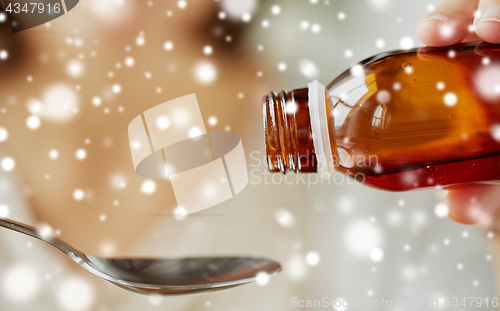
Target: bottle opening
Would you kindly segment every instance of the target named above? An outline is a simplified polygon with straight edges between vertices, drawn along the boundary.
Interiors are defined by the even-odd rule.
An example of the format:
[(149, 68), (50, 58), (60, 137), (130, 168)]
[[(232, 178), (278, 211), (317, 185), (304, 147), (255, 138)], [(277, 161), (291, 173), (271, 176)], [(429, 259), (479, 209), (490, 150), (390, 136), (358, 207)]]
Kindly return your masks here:
[(289, 171), (300, 172), (317, 172), (317, 163), (312, 132), (309, 104), (309, 92), (308, 88), (292, 90), (291, 92), (283, 91), (279, 93), (272, 92), (263, 98), (263, 115), (266, 149), (266, 158), (270, 172), (285, 172)]

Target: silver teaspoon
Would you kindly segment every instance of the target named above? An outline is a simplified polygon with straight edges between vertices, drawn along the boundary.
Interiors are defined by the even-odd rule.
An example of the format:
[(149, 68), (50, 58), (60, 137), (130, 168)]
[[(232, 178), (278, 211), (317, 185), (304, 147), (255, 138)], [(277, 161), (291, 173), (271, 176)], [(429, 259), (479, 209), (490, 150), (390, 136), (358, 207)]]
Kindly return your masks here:
[(212, 292), (228, 289), (255, 281), (258, 273), (262, 272), (271, 275), (281, 272), (281, 267), (279, 263), (267, 259), (247, 257), (217, 257), (195, 258), (162, 259), (152, 258), (103, 258), (85, 254), (52, 236), (44, 235), (34, 227), (8, 219), (0, 218), (0, 226), (35, 238), (45, 242), (57, 248), (89, 272), (119, 287), (141, 294), (153, 294), (169, 296), (190, 295)]

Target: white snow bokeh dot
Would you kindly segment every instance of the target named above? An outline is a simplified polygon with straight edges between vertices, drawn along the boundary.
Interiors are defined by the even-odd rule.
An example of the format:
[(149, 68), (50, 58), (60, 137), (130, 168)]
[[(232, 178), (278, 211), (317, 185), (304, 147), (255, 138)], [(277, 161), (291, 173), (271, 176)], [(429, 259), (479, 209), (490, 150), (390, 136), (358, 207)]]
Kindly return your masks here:
[(279, 225), (280, 225), (285, 228), (292, 228), (295, 224), (296, 221), (294, 216), (291, 212), (286, 209), (282, 208), (279, 209), (275, 211), (275, 218)]
[(298, 254), (294, 254), (289, 257), (286, 263), (286, 267), (289, 267), (285, 271), (288, 278), (293, 281), (299, 281), (303, 279), (307, 276), (307, 267), (305, 262), (304, 261), (302, 256)]
[(114, 256), (114, 255), (116, 252), (116, 245), (111, 241), (103, 241), (100, 245), (99, 251), (101, 256), (109, 257)]
[(316, 34), (320, 32), (321, 30), (321, 25), (317, 23), (315, 23), (311, 25), (311, 31)]
[(163, 298), (160, 296), (149, 296), (148, 299), (149, 303), (153, 306), (157, 306), (161, 304), (163, 302)]
[(456, 94), (452, 92), (449, 92), (445, 94), (443, 100), (446, 106), (451, 107), (455, 106), (457, 104), (458, 98)]
[(59, 152), (55, 149), (53, 149), (49, 151), (49, 158), (53, 160), (57, 159), (59, 156)]
[(479, 95), (485, 99), (491, 101), (498, 100), (500, 97), (500, 65), (496, 65), (492, 64), (487, 66), (482, 67), (477, 71), (476, 76), (474, 83), (475, 88)]
[(320, 261), (320, 257), (318, 253), (313, 251), (306, 253), (306, 263), (310, 266), (314, 266), (318, 265)]
[(379, 90), (376, 95), (376, 98), (379, 103), (383, 105), (388, 103), (391, 99), (391, 94), (386, 90), (382, 90), (384, 89), (380, 90)]
[(362, 66), (358, 64), (357, 64), (353, 66), (352, 66), (350, 70), (351, 74), (355, 76), (356, 76), (360, 75), (364, 73), (364, 70)]
[(44, 237), (48, 237), (53, 236), (53, 229), (50, 225), (43, 223), (38, 226), (38, 231), (39, 231), (41, 236)]
[(126, 188), (127, 184), (126, 180), (124, 176), (118, 173), (119, 174), (113, 174), (110, 179), (110, 183), (112, 188), (115, 189), (122, 189)]
[(181, 9), (185, 9), (187, 6), (187, 1), (183, 0), (179, 0), (177, 3), (178, 8)]
[(317, 65), (313, 62), (312, 61), (307, 59), (304, 59), (299, 62), (298, 66), (300, 71), (302, 75), (308, 79), (315, 79), (317, 78), (319, 74), (319, 70)]
[(400, 271), (402, 279), (409, 281), (415, 280), (418, 276), (418, 273), (417, 268), (412, 265), (405, 265)]
[(500, 124), (495, 124), (491, 126), (490, 131), (492, 136), (496, 141), (500, 143)]
[(41, 124), (41, 121), (39, 117), (34, 115), (29, 117), (28, 117), (26, 121), (26, 126), (31, 130), (35, 130), (39, 128)]
[(174, 46), (174, 44), (170, 41), (166, 41), (164, 44), (164, 49), (167, 51), (169, 51), (173, 50)]
[(152, 180), (146, 180), (142, 183), (140, 191), (143, 193), (147, 194), (151, 194), (155, 192), (156, 190), (156, 183)]
[(353, 54), (353, 51), (350, 49), (348, 49), (344, 51), (344, 57), (349, 58), (347, 59), (352, 58)]
[(141, 46), (145, 45), (146, 41), (144, 37), (145, 36), (138, 36), (136, 39), (136, 44), (139, 46)]
[(245, 13), (241, 16), (243, 17), (241, 18), (243, 22), (247, 22), (251, 21), (252, 17), (253, 16), (249, 13)]
[(401, 38), (399, 44), (400, 44), (400, 48), (404, 50), (408, 50), (414, 47), (414, 41), (411, 37), (407, 36), (405, 36)]
[(95, 96), (92, 100), (92, 104), (97, 107), (98, 105), (99, 107), (102, 103), (102, 99), (99, 96)]
[(221, 0), (221, 6), (223, 10), (227, 15), (230, 18), (234, 20), (240, 20), (246, 14), (250, 14), (254, 13), (257, 8), (258, 4), (258, 0)]
[(47, 120), (62, 122), (69, 120), (73, 117), (78, 110), (79, 106), (79, 98), (72, 86), (65, 84), (55, 84), (46, 89), (42, 97), (42, 102), (32, 101), (28, 104), (30, 109), (36, 109), (35, 115)]
[(174, 217), (179, 220), (181, 220), (185, 218), (188, 214), (188, 212), (186, 208), (182, 206), (178, 206), (174, 209), (173, 213)]
[(64, 310), (71, 311), (81, 311), (88, 310), (94, 304), (95, 298), (95, 291), (91, 284), (87, 280), (83, 278), (77, 277), (72, 277), (63, 281), (60, 285), (57, 291), (57, 300), (59, 304)]
[(116, 24), (122, 23), (130, 19), (127, 19), (134, 10), (134, 4), (127, 0), (127, 5), (125, 5), (125, 0), (87, 0), (86, 2), (92, 14), (100, 19), (100, 21), (107, 23)]
[(278, 70), (281, 71), (286, 71), (287, 67), (287, 64), (283, 62), (280, 62), (278, 65)]
[(382, 243), (382, 233), (379, 227), (375, 224), (368, 221), (360, 220), (356, 222), (351, 224), (350, 224), (346, 231), (344, 240), (346, 248), (350, 251), (352, 255), (363, 257), (367, 256), (372, 250), (379, 247)]
[(382, 39), (377, 39), (375, 42), (375, 46), (380, 49), (384, 48), (385, 44), (385, 41)]
[(387, 9), (390, 5), (391, 4), (391, 0), (368, 0), (370, 6), (375, 9), (378, 10), (383, 10)]
[(0, 60), (5, 60), (7, 59), (9, 54), (7, 50), (2, 49), (1, 51), (0, 49)]
[(339, 212), (343, 214), (348, 214), (353, 211), (354, 207), (354, 203), (350, 197), (344, 196), (345, 197), (341, 197), (338, 201), (337, 204)]
[(5, 128), (1, 127), (0, 128), (0, 142), (3, 142), (7, 140), (8, 136), (8, 132)]
[(191, 138), (195, 138), (202, 135), (203, 134), (201, 129), (197, 127), (191, 127), (188, 132), (188, 137)]
[(448, 207), (447, 205), (443, 203), (440, 203), (436, 205), (434, 211), (435, 213), (438, 218), (445, 218), (448, 214)]
[(341, 311), (348, 310), (348, 300), (342, 297), (337, 297), (334, 301), (333, 309), (336, 311)]
[(272, 14), (277, 15), (281, 13), (281, 7), (278, 5), (273, 5), (271, 8), (271, 10)]
[(0, 163), (1, 167), (4, 171), (9, 172), (13, 170), (15, 168), (16, 164), (14, 159), (10, 157), (3, 157)]
[(75, 155), (78, 160), (82, 160), (86, 159), (87, 155), (87, 153), (85, 149), (81, 148), (79, 149), (75, 152)]
[(450, 38), (454, 33), (454, 28), (449, 25), (443, 23), (439, 30), (439, 33), (442, 38)]
[(10, 210), (8, 206), (4, 204), (0, 204), (0, 217), (5, 218), (7, 218), (9, 216), (10, 212)]
[(73, 194), (73, 198), (78, 201), (81, 201), (84, 197), (85, 196), (84, 191), (80, 189), (75, 189), (77, 190), (74, 190)]
[(400, 226), (403, 222), (403, 213), (398, 209), (392, 209), (394, 210), (390, 210), (387, 214), (386, 219), (389, 225), (396, 227), (396, 226)]
[(213, 116), (212, 116), (208, 118), (208, 121), (209, 125), (213, 126), (217, 125), (218, 121), (217, 117)]
[(162, 130), (166, 130), (170, 125), (170, 121), (168, 117), (164, 115), (161, 115), (157, 117), (156, 121), (156, 125), (158, 129)]
[(132, 67), (135, 63), (135, 62), (134, 58), (129, 56), (129, 57), (126, 58), (124, 62), (127, 67)]
[(257, 272), (256, 279), (256, 283), (261, 286), (264, 286), (268, 284), (270, 280), (270, 275), (267, 273), (262, 271), (258, 273)]
[(8, 298), (14, 301), (21, 302), (27, 301), (33, 298), (38, 292), (40, 283), (39, 278), (35, 270), (31, 267), (23, 264), (18, 265), (7, 268), (3, 274), (2, 283), (2, 287), (5, 294)]
[(217, 70), (215, 66), (211, 62), (203, 61), (198, 63), (195, 67), (194, 73), (195, 75), (196, 80), (203, 84), (208, 84), (212, 83), (216, 80), (217, 76)]
[(81, 77), (84, 72), (84, 68), (83, 64), (79, 61), (75, 60), (68, 62), (66, 69), (69, 76), (70, 75), (72, 77)]
[(119, 84), (114, 84), (112, 87), (112, 92), (116, 94), (120, 93), (122, 89), (121, 85)]
[(203, 52), (206, 55), (211, 55), (213, 53), (213, 49), (212, 46), (208, 45), (206, 45), (205, 47), (204, 45)]
[(380, 262), (384, 257), (384, 253), (382, 249), (378, 248), (373, 248), (375, 249), (371, 250), (369, 255), (370, 259), (374, 262)]

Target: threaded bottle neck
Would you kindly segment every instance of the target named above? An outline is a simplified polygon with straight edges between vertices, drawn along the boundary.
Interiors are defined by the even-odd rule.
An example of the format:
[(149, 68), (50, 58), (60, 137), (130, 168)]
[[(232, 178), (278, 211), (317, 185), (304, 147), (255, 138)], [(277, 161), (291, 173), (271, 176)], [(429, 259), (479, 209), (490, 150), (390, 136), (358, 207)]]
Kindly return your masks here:
[(283, 91), (278, 94), (273, 92), (263, 98), (263, 112), (266, 149), (266, 156), (269, 169), (272, 172), (285, 172), (289, 170), (296, 172), (316, 172), (317, 167), (310, 119), (309, 109), (308, 88), (294, 90), (290, 92)]

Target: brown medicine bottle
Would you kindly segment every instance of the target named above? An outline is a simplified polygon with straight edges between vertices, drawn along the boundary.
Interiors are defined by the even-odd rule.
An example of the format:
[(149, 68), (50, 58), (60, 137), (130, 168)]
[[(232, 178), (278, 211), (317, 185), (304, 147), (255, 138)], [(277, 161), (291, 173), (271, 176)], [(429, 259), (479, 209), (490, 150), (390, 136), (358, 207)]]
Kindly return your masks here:
[(270, 94), (264, 97), (263, 106), (267, 160), (271, 172), (316, 172), (327, 178), (335, 170), (363, 180), (366, 185), (390, 191), (403, 191), (417, 188), (436, 187), (475, 182), (500, 182), (500, 46), (483, 43), (470, 43), (442, 48), (424, 48), (378, 54), (365, 60), (346, 71), (325, 87), (316, 81), (309, 84), (307, 88)]

